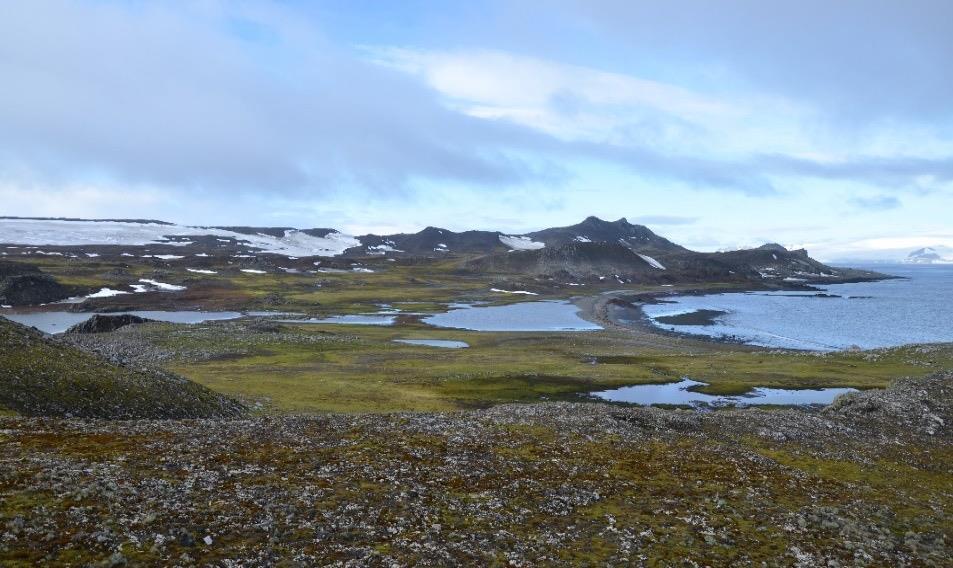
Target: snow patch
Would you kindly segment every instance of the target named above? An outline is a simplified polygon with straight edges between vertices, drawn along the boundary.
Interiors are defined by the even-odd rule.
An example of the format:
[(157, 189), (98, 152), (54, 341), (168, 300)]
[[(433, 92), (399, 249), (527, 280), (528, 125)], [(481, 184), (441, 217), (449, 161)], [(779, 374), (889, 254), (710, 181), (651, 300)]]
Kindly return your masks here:
[(221, 243), (242, 242), (265, 253), (302, 257), (309, 256), (337, 256), (349, 248), (360, 245), (359, 241), (351, 236), (333, 232), (323, 237), (315, 237), (298, 230), (288, 230), (280, 237), (262, 234), (248, 235), (222, 229), (124, 221), (77, 221), (22, 219), (2, 219), (0, 223), (0, 242), (25, 245), (83, 246), (88, 245), (118, 245), (141, 246), (153, 244), (187, 246), (192, 241), (174, 241), (169, 239), (186, 236), (214, 236)]
[(252, 274), (266, 274), (267, 272), (263, 270), (253, 269), (240, 269), (241, 272)]
[[(180, 291), (187, 290), (185, 286), (174, 285), (165, 283), (159, 282), (155, 280), (147, 279), (139, 279), (139, 282), (149, 285), (161, 290), (170, 291)], [(135, 285), (132, 286), (135, 288)], [(137, 292), (140, 290), (136, 290)]]
[(539, 294), (528, 291), (518, 290), (512, 291), (495, 288), (491, 288), (490, 291), (498, 293), (510, 294), (514, 294), (531, 295), (536, 296)]
[(98, 292), (91, 294), (87, 295), (86, 298), (103, 298), (116, 296), (120, 295), (129, 294), (130, 292), (123, 291), (111, 289), (107, 287), (103, 287)]
[(396, 245), (393, 241), (387, 240), (378, 245), (371, 245), (366, 248), (368, 254), (377, 255), (384, 255), (388, 252), (405, 252), (396, 248), (395, 249)]
[(205, 274), (217, 274), (217, 271), (202, 269), (196, 269), (188, 268), (185, 270), (192, 273)]
[(646, 262), (655, 269), (666, 270), (665, 266), (664, 266), (656, 260), (650, 256), (639, 253), (636, 253), (640, 258)]
[(512, 236), (500, 235), (499, 240), (506, 246), (514, 250), (536, 250), (544, 248), (546, 244), (534, 241), (528, 237), (522, 236)]

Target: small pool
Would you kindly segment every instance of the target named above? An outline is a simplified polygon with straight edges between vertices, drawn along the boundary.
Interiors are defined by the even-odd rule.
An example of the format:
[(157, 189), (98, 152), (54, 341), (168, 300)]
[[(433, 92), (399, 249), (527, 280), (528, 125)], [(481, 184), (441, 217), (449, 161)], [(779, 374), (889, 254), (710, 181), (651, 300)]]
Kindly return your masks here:
[(427, 339), (395, 339), (394, 342), (412, 345), (417, 345), (442, 348), (455, 349), (467, 348), (470, 346), (466, 342), (451, 340)]
[(858, 390), (851, 388), (796, 389), (782, 389), (758, 387), (743, 395), (729, 396), (710, 395), (689, 389), (707, 385), (707, 383), (685, 378), (677, 382), (658, 384), (635, 385), (611, 390), (593, 392), (589, 395), (602, 400), (642, 405), (664, 405), (713, 406), (782, 405), (828, 405), (839, 395)]

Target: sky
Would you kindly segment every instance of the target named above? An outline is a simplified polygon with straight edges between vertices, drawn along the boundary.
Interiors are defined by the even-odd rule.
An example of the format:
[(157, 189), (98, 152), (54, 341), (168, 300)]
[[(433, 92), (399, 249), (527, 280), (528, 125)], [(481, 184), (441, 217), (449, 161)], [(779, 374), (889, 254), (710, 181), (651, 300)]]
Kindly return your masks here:
[(820, 259), (896, 257), (920, 246), (953, 245), (953, 3), (946, 0), (808, 0), (765, 2), (758, 0), (530, 0), (278, 1), (0, 0), (0, 215), (159, 219), (184, 224), (331, 227), (354, 234), (416, 231), (429, 225), (458, 230), (476, 228), (516, 233), (577, 222), (590, 215), (638, 223), (695, 250), (721, 250), (773, 242), (805, 248)]

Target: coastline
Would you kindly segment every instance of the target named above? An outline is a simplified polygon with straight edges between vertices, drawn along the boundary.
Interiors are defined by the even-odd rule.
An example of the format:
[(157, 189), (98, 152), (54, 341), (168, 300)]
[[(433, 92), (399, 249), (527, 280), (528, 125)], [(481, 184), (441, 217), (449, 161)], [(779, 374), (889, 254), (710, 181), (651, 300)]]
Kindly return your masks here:
[(782, 285), (742, 286), (727, 285), (709, 288), (695, 287), (680, 289), (639, 291), (622, 289), (603, 292), (597, 295), (572, 299), (580, 310), (580, 317), (602, 326), (606, 329), (620, 331), (635, 335), (695, 342), (714, 347), (718, 346), (738, 348), (753, 351), (821, 352), (817, 350), (765, 346), (748, 343), (744, 339), (731, 336), (714, 336), (684, 332), (657, 325), (645, 312), (642, 306), (666, 303), (665, 298), (676, 296), (703, 296), (732, 293), (781, 292), (816, 292), (820, 297), (826, 293), (819, 285), (846, 284), (903, 279), (910, 279), (906, 276), (894, 275), (861, 269), (837, 267), (838, 269), (860, 274), (832, 282), (826, 280), (791, 283), (775, 283)]

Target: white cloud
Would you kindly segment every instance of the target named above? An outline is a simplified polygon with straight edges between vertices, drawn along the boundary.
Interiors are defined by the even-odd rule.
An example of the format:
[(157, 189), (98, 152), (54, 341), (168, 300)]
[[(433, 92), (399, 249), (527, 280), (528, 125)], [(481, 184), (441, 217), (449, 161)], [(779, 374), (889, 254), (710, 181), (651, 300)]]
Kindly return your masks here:
[(502, 119), (533, 128), (564, 140), (624, 146), (648, 146), (655, 150), (674, 154), (739, 155), (755, 151), (831, 155), (826, 151), (819, 151), (812, 137), (801, 125), (812, 123), (812, 109), (788, 100), (749, 93), (717, 96), (677, 85), (614, 72), (500, 51), (483, 50), (463, 51), (438, 51), (388, 47), (366, 47), (369, 60), (420, 78), (444, 96), (446, 104), (472, 116), (490, 119)]

